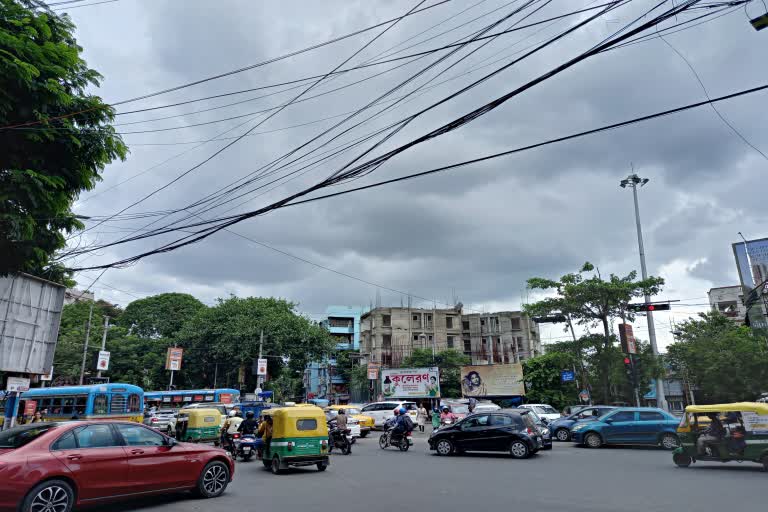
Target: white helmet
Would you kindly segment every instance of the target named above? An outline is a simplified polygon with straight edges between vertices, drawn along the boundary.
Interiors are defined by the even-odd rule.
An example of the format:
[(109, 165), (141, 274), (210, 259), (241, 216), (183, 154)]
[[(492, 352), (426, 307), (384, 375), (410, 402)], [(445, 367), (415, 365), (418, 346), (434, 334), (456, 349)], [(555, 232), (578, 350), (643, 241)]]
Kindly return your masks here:
[(228, 417), (234, 417), (238, 414), (237, 413), (235, 410), (231, 410), (228, 415), (230, 416)]

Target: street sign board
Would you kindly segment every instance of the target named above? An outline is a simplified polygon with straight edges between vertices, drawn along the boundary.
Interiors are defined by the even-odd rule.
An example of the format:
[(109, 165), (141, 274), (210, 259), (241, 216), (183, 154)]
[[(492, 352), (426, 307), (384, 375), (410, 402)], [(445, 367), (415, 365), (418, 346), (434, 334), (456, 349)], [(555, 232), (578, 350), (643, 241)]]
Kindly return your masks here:
[(97, 370), (104, 371), (109, 369), (110, 355), (110, 351), (99, 351), (98, 355), (97, 364)]
[(379, 365), (370, 363), (367, 366), (367, 372), (368, 380), (377, 380), (378, 378)]
[(259, 358), (257, 364), (257, 375), (260, 376), (266, 376), (267, 374), (267, 359), (265, 358)]
[(561, 373), (561, 381), (564, 382), (571, 382), (575, 381), (575, 372), (572, 370), (562, 370)]
[(629, 354), (636, 354), (637, 352), (636, 341), (633, 333), (633, 329), (631, 324), (621, 323), (623, 324), (619, 324), (619, 330), (620, 338), (621, 342), (622, 352)]
[(30, 382), (30, 378), (8, 377), (7, 380), (6, 390), (10, 392), (24, 392), (29, 390)]
[(166, 370), (179, 371), (181, 368), (183, 356), (183, 349), (175, 347), (170, 347), (167, 349), (166, 362)]

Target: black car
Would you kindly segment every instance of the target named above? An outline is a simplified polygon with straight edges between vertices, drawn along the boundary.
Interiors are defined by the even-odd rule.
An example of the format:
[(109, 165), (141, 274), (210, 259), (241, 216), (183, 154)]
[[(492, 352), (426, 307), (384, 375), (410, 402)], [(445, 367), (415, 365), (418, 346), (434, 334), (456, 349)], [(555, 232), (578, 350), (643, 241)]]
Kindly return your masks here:
[(472, 415), (453, 425), (443, 427), (433, 432), (429, 439), (430, 449), (436, 451), (438, 455), (459, 454), (468, 451), (507, 451), (515, 458), (526, 458), (543, 448), (542, 436), (532, 416), (526, 411), (498, 411), (491, 413), (481, 413)]

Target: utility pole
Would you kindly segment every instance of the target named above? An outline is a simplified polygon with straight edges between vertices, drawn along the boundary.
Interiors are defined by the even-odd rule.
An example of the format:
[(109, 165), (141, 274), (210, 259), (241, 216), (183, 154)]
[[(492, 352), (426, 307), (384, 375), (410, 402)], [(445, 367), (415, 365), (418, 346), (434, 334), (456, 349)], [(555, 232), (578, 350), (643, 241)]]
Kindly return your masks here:
[[(620, 182), (620, 187), (625, 188), (628, 186), (632, 188), (633, 194), (637, 233), (642, 276), (643, 280), (647, 279), (647, 273), (644, 248), (641, 225), (637, 189), (638, 185), (642, 187), (649, 182), (649, 178), (641, 178), (636, 174), (632, 174)], [(649, 339), (654, 356), (658, 359), (659, 354), (652, 311), (646, 311), (647, 319)], [(656, 390), (657, 406), (667, 411), (667, 405), (663, 386), (664, 376), (656, 379)], [(651, 298), (647, 293), (644, 298), (646, 303), (650, 302)]]
[[(263, 350), (263, 338), (264, 340), (263, 328), (260, 332), (259, 358), (260, 359), (262, 358)], [(257, 386), (258, 388), (263, 390), (263, 378), (265, 378), (261, 375), (257, 375)]]
[[(101, 351), (105, 351), (106, 347), (107, 331), (108, 333), (109, 323), (109, 317), (105, 315), (104, 320), (104, 328), (101, 347)], [(101, 370), (97, 370), (97, 378), (101, 378), (102, 374)]]
[(94, 305), (94, 301), (91, 301), (88, 320), (86, 326), (86, 336), (84, 345), (81, 369), (79, 380), (79, 384), (82, 385), (84, 384), (84, 376), (87, 356), (87, 352), (88, 348), (92, 317)]

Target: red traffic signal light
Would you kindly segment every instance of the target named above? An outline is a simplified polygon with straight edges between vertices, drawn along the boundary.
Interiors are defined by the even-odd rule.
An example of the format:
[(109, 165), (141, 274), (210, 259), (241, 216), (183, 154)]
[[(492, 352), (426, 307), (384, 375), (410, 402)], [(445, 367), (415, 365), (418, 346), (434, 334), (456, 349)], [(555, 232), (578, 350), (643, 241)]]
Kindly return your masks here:
[(628, 310), (635, 312), (660, 311), (665, 311), (670, 310), (670, 303), (665, 303), (651, 304), (643, 303), (641, 304), (628, 304), (627, 306)]
[(627, 365), (631, 365), (631, 359), (629, 357), (625, 357), (624, 360), (624, 364)]

